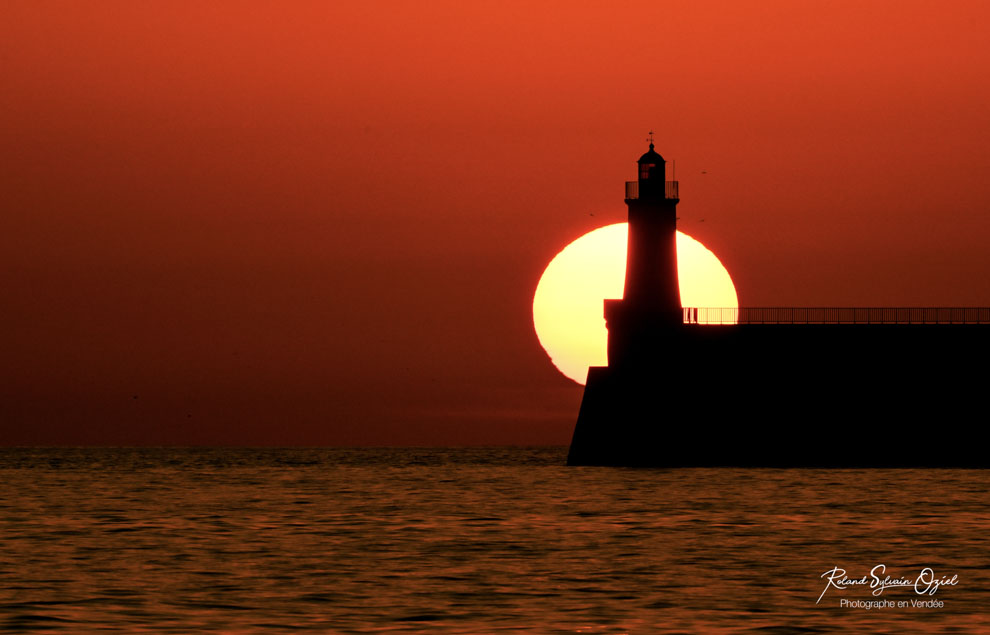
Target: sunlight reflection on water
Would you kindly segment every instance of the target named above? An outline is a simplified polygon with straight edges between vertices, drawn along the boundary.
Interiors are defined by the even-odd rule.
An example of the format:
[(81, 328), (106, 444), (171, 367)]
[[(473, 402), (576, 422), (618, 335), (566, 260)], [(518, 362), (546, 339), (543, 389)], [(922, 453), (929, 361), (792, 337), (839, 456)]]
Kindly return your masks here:
[[(0, 630), (52, 629), (75, 633), (105, 628), (152, 632), (313, 630), (327, 632), (685, 632), (798, 633), (855, 630), (873, 632), (974, 632), (988, 627), (988, 473), (974, 470), (774, 470), (714, 469), (646, 470), (563, 467), (566, 448), (479, 448), (475, 449), (144, 449), (0, 449)], [(838, 565), (858, 577), (882, 562), (891, 573), (913, 577), (925, 566), (960, 579), (959, 585), (938, 591), (945, 608), (871, 610), (840, 608), (839, 599), (874, 599), (863, 589), (830, 590), (817, 606), (824, 572)], [(881, 596), (898, 601), (916, 597), (908, 589), (893, 589)]]

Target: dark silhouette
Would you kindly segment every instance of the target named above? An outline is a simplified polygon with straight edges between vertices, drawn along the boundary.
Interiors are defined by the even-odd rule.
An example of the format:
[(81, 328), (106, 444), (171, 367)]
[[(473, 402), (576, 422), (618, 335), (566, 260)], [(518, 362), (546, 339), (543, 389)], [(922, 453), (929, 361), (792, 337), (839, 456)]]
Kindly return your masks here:
[[(605, 300), (604, 311), (608, 329), (608, 366), (590, 368), (568, 459), (568, 465), (652, 466), (881, 467), (990, 467), (983, 445), (976, 443), (972, 426), (984, 426), (987, 388), (986, 352), (990, 350), (990, 309), (743, 308), (723, 314), (680, 307), (675, 236), (679, 194), (677, 181), (666, 181), (665, 160), (651, 147), (638, 161), (638, 181), (626, 183), (629, 228), (626, 278), (623, 299)], [(721, 319), (729, 324), (698, 324)]]

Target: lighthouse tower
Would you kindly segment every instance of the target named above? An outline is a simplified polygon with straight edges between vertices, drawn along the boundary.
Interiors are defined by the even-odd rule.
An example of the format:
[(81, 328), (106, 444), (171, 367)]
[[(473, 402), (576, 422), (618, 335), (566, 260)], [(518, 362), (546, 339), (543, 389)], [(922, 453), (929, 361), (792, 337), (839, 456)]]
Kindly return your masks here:
[(650, 139), (649, 150), (637, 161), (637, 180), (626, 183), (625, 201), (628, 207), (628, 239), (625, 283), (622, 299), (605, 299), (604, 311), (608, 332), (608, 366), (590, 368), (568, 460), (570, 465), (653, 465), (670, 451), (668, 440), (662, 438), (669, 409), (662, 407), (678, 389), (677, 374), (683, 355), (685, 325), (679, 290), (676, 242), (676, 207), (679, 201), (677, 181), (666, 181), (666, 163)]
[(638, 180), (626, 183), (625, 201), (628, 207), (628, 239), (626, 272), (623, 299), (605, 301), (605, 316), (609, 333), (608, 346), (609, 366), (641, 363), (643, 356), (655, 355), (666, 331), (663, 327), (677, 327), (683, 323), (678, 277), (676, 242), (676, 206), (679, 200), (677, 182), (666, 180), (666, 163), (651, 141), (648, 151), (637, 161)]

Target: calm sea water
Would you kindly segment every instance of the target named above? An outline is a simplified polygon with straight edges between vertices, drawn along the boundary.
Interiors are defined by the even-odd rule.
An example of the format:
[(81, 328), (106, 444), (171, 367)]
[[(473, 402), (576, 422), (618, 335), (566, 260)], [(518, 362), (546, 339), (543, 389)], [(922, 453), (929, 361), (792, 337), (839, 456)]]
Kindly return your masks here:
[[(463, 449), (0, 449), (0, 631), (232, 632), (639, 633), (990, 632), (990, 473), (966, 470), (772, 470), (712, 469), (644, 470), (564, 467), (566, 448), (485, 448)], [(826, 591), (822, 574), (838, 566), (859, 579), (880, 563), (891, 577), (916, 579), (924, 567), (958, 579), (929, 596), (904, 586), (874, 596), (862, 585)], [(840, 605), (842, 601), (936, 599), (943, 606), (867, 608)]]

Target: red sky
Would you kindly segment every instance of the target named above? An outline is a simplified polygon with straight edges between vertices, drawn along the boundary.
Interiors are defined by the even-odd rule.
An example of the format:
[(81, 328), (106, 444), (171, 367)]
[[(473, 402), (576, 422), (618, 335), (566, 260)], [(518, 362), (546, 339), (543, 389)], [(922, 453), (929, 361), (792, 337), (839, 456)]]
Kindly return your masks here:
[(373, 444), (568, 443), (582, 391), (557, 373), (536, 341), (531, 318), (531, 296), (545, 264), (569, 241), (598, 226), (624, 220), (623, 190), (650, 129), (681, 182), (681, 228), (715, 250), (734, 278), (741, 304), (752, 306), (990, 306), (990, 37), (990, 3), (753, 1), (601, 3), (501, 2), (118, 2), (62, 3), (4, 1), (0, 19), (0, 444)]

